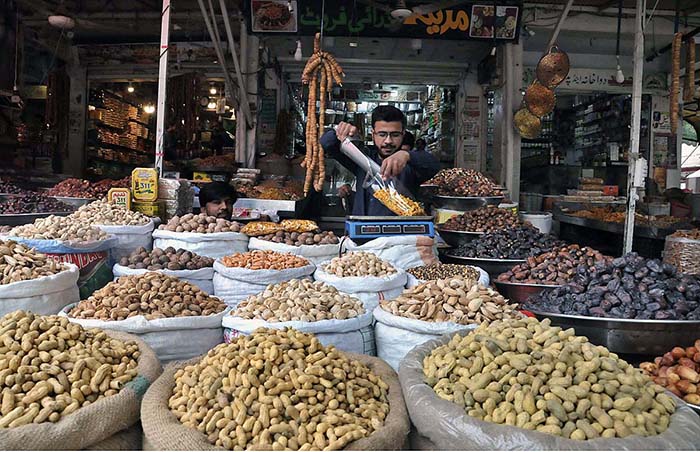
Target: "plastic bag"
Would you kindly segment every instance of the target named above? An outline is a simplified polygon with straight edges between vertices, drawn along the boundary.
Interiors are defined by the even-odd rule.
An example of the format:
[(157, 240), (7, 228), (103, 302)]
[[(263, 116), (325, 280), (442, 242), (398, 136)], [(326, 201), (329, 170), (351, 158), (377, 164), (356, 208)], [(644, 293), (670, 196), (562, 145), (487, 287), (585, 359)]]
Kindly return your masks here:
[(418, 203), (407, 196), (401, 194), (397, 190), (387, 186), (373, 191), (373, 196), (394, 213), (399, 216), (425, 216), (425, 211)]
[(665, 240), (665, 244), (663, 254), (663, 262), (675, 266), (679, 272), (694, 275), (700, 275), (700, 240), (695, 240), (686, 238), (667, 236)]
[(265, 221), (254, 221), (247, 224), (241, 229), (241, 233), (245, 234), (251, 237), (261, 236), (262, 235), (273, 234), (284, 230), (284, 228), (279, 224), (273, 222)]

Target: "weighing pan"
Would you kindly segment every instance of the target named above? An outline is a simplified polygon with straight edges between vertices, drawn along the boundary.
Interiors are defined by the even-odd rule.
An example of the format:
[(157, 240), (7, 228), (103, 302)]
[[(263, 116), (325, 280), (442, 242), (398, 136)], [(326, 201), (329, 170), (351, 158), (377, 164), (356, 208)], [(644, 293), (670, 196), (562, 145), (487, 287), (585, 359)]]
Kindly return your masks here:
[(514, 121), (516, 128), (521, 136), (522, 137), (528, 139), (535, 139), (541, 133), (541, 122), (540, 118), (531, 113), (527, 108), (522, 108), (516, 112), (514, 116)]
[(570, 62), (567, 54), (554, 45), (549, 50), (540, 60), (536, 69), (536, 76), (538, 81), (547, 88), (554, 88), (567, 78), (570, 67)]
[(524, 99), (528, 109), (532, 114), (540, 118), (550, 113), (554, 110), (556, 103), (556, 97), (554, 91), (536, 82), (534, 82), (526, 91)]

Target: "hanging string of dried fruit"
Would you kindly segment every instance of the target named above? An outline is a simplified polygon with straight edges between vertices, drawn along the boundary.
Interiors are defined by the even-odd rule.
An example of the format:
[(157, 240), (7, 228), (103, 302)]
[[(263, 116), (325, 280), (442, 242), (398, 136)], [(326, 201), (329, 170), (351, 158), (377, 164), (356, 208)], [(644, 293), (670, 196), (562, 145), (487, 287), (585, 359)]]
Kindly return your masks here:
[(683, 98), (684, 102), (692, 102), (695, 97), (695, 44), (694, 37), (691, 37), (686, 40), (686, 75), (684, 87), (684, 94)]
[(672, 44), (672, 75), (670, 96), (670, 122), (672, 134), (675, 134), (677, 130), (679, 109), (680, 77), (680, 64), (681, 46), (683, 34), (679, 32), (675, 34)]
[[(314, 40), (314, 52), (307, 62), (301, 77), (302, 83), (309, 86), (309, 92), (307, 108), (306, 137), (306, 156), (301, 165), (306, 169), (306, 174), (303, 194), (307, 195), (313, 183), (314, 190), (321, 192), (325, 175), (325, 169), (324, 152), (319, 140), (325, 126), (325, 108), (327, 98), (335, 84), (342, 86), (342, 80), (345, 75), (341, 67), (330, 53), (320, 50), (320, 34), (317, 33)], [(316, 105), (319, 100), (318, 119), (316, 113)]]

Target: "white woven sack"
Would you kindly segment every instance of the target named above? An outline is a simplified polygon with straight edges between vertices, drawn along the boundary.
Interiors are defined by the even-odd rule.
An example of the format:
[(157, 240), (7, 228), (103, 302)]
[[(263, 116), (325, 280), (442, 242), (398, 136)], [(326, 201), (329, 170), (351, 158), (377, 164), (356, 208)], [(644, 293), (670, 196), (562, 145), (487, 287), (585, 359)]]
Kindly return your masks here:
[(346, 245), (348, 251), (361, 251), (370, 252), (391, 263), (397, 268), (406, 269), (413, 267), (438, 263), (437, 245), (435, 239), (426, 236), (410, 235), (404, 235), (392, 237), (384, 237), (371, 240), (359, 246), (351, 240), (347, 240)]
[(314, 271), (314, 279), (334, 287), (339, 291), (350, 295), (361, 300), (366, 309), (370, 311), (374, 310), (378, 305), (381, 300), (391, 300), (399, 296), (403, 292), (407, 279), (406, 272), (398, 268), (396, 273), (383, 277), (375, 277), (371, 276), (361, 277), (341, 277), (322, 271), (323, 263)]
[(87, 328), (98, 328), (119, 331), (137, 335), (153, 349), (161, 362), (187, 359), (204, 354), (210, 349), (223, 342), (222, 318), (228, 314), (228, 309), (214, 315), (204, 316), (177, 317), (149, 320), (141, 315), (118, 321), (107, 321), (92, 319), (78, 319), (69, 317), (68, 313), (76, 304), (71, 304), (63, 309), (58, 315), (67, 317), (71, 322), (77, 323)]
[(154, 242), (152, 246), (163, 249), (170, 247), (177, 249), (181, 248), (195, 253), (201, 256), (211, 257), (215, 259), (238, 252), (246, 252), (248, 249), (248, 238), (245, 234), (234, 232), (204, 233), (178, 232), (156, 229), (153, 233)]
[(54, 275), (46, 276), (31, 280), (15, 282), (10, 284), (0, 285), (0, 316), (16, 310), (24, 310), (43, 315), (54, 315), (68, 304), (78, 302), (80, 298), (78, 284), (79, 270), (77, 266), (72, 264), (65, 264), (68, 269)]
[(338, 256), (341, 251), (341, 244), (305, 245), (295, 246), (269, 241), (251, 237), (248, 246), (250, 250), (269, 250), (296, 255), (302, 256), (306, 258), (312, 263), (316, 265)]
[(226, 315), (223, 320), (223, 325), (228, 339), (242, 335), (247, 335), (261, 327), (277, 329), (288, 327), (307, 333), (313, 333), (324, 346), (333, 345), (340, 350), (354, 353), (374, 355), (375, 351), (374, 336), (372, 329), (372, 323), (373, 319), (371, 310), (357, 317), (344, 320), (323, 320), (315, 322), (292, 321), (286, 322), (267, 322), (261, 319), (247, 319)]
[(316, 268), (312, 263), (303, 267), (283, 270), (255, 270), (233, 267), (227, 267), (218, 260), (214, 264), (214, 275), (213, 279), (214, 295), (223, 300), (228, 305), (234, 307), (249, 296), (262, 292), (269, 284), (276, 284), (294, 279), (309, 279)]
[(386, 311), (379, 306), (373, 312), (375, 320), (375, 339), (377, 347), (377, 356), (385, 361), (393, 368), (398, 371), (400, 361), (415, 347), (444, 334), (457, 332), (457, 331), (474, 329), (477, 325), (464, 325), (451, 322), (430, 322), (396, 316)]
[(122, 276), (139, 275), (154, 271), (178, 278), (191, 284), (195, 285), (208, 294), (214, 294), (213, 278), (214, 274), (214, 269), (210, 267), (194, 270), (179, 270), (177, 271), (164, 269), (158, 270), (132, 269), (128, 267), (117, 264), (113, 266), (114, 281)]
[(153, 240), (152, 235), (154, 228), (154, 223), (151, 219), (147, 224), (143, 225), (117, 226), (119, 225), (94, 225), (106, 233), (116, 236), (117, 241), (110, 251), (110, 261), (112, 264), (118, 262), (123, 257), (127, 257), (138, 248), (142, 247), (150, 251), (152, 248)]

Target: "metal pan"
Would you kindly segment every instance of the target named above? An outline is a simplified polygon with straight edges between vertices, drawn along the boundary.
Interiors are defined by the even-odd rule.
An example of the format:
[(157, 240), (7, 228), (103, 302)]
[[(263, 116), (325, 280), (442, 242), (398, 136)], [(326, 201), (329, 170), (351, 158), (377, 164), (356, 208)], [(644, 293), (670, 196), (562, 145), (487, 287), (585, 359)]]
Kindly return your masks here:
[(528, 109), (524, 107), (517, 111), (514, 116), (514, 123), (517, 130), (521, 137), (528, 139), (536, 139), (539, 135), (541, 131), (541, 122), (540, 118), (531, 113)]
[(527, 299), (540, 293), (545, 290), (555, 289), (561, 286), (557, 285), (522, 284), (518, 283), (505, 282), (494, 280), (494, 282), (499, 293), (513, 302), (524, 303)]
[(438, 208), (449, 209), (463, 212), (473, 210), (490, 205), (494, 205), (496, 206), (502, 202), (504, 198), (503, 196), (479, 197), (463, 197), (440, 195), (434, 195), (432, 198), (433, 205)]
[(557, 86), (566, 79), (570, 68), (570, 62), (567, 54), (554, 45), (549, 50), (539, 61), (536, 70), (536, 77), (539, 82), (546, 87), (553, 88)]
[(483, 232), (455, 231), (441, 228), (439, 224), (435, 229), (447, 244), (453, 247), (458, 247), (463, 244), (470, 242), (473, 240), (478, 238), (484, 234)]
[(554, 110), (556, 103), (556, 97), (554, 91), (536, 82), (527, 88), (524, 98), (528, 110), (534, 115), (540, 118), (550, 113)]

